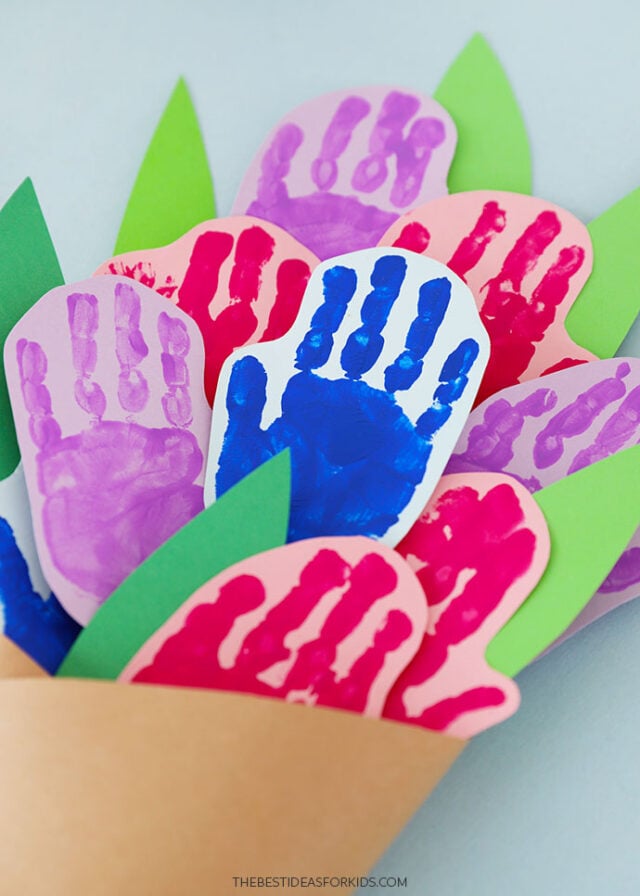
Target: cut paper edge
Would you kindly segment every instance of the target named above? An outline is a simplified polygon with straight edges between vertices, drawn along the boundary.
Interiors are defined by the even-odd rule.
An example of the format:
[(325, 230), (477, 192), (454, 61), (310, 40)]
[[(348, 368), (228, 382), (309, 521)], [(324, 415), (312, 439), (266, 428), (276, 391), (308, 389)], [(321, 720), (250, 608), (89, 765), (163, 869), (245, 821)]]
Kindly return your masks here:
[[(26, 311), (49, 290), (64, 283), (64, 279), (47, 225), (31, 179), (27, 177), (14, 192), (0, 211), (0, 344), (4, 344), (9, 333)], [(0, 479), (4, 479), (14, 471), (20, 459), (20, 455), (11, 411), (4, 365), (0, 364), (0, 420), (2, 424), (2, 436), (0, 440)]]
[(216, 214), (212, 180), (202, 134), (191, 98), (184, 79), (180, 78), (161, 117), (142, 162), (127, 204), (114, 249), (114, 254), (157, 247), (172, 242), (199, 223), (214, 218)]
[(448, 185), (451, 193), (480, 189), (494, 189), (520, 193), (532, 193), (531, 153), (525, 125), (518, 103), (500, 62), (483, 36), (477, 33), (470, 40), (446, 72), (433, 95), (452, 115), (458, 131), (458, 145), (449, 174)]
[(589, 223), (587, 227), (593, 243), (594, 257), (592, 273), (566, 317), (566, 327), (572, 339), (601, 358), (614, 357), (640, 311), (640, 255), (637, 250), (640, 239), (640, 186)]
[(4, 810), (0, 814), (0, 836), (6, 845), (2, 876), (7, 893), (40, 893), (44, 879), (50, 893), (68, 892), (107, 896), (117, 893), (208, 893), (237, 876), (265, 875), (267, 869), (294, 876), (364, 876), (426, 798), (462, 750), (465, 742), (405, 725), (363, 718), (354, 714), (229, 693), (56, 679), (0, 682), (0, 695), (5, 721), (0, 728), (0, 780)]
[(203, 584), (222, 570), (247, 557), (284, 544), (288, 525), (290, 493), (290, 469), (289, 452), (285, 451), (256, 469), (214, 504), (199, 514), (154, 552), (113, 592), (78, 638), (58, 670), (58, 676), (115, 679), (143, 643)]
[(492, 667), (510, 677), (515, 676), (552, 643), (570, 624), (589, 601), (615, 563), (640, 522), (640, 444), (586, 467), (532, 495), (546, 516), (551, 538), (551, 554), (548, 566), (537, 587), (511, 619), (490, 642), (486, 657)]

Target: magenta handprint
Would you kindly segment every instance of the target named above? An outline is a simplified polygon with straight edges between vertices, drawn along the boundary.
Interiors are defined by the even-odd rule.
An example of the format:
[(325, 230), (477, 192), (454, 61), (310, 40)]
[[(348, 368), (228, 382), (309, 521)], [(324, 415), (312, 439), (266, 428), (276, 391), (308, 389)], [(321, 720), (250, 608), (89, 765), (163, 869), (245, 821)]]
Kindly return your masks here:
[(153, 293), (124, 280), (105, 277), (49, 292), (14, 329), (7, 342), (6, 357), (12, 402), (23, 455), (39, 553), (47, 576), (63, 605), (81, 622), (86, 622), (98, 606), (136, 566), (202, 508), (203, 450), (208, 434), (207, 407), (201, 384), (203, 353), (199, 333), (190, 320)]
[(427, 629), (419, 651), (392, 688), (383, 712), (385, 717), (408, 722), (466, 738), (511, 715), (520, 703), (516, 683), (490, 668), (483, 656), (491, 639), (510, 618), (538, 582), (549, 556), (549, 539), (544, 516), (524, 488), (508, 477), (495, 474), (444, 476), (422, 515), (396, 549), (416, 572), (430, 607)]
[(308, 540), (249, 558), (217, 576), (196, 592), (139, 651), (120, 676), (125, 680), (230, 690), (378, 715), (393, 681), (415, 653), (426, 624), (427, 605), (415, 576), (395, 552), (359, 537)]
[(505, 193), (480, 191), (453, 195), (427, 204), (408, 213), (395, 223), (383, 237), (380, 243), (426, 254), (448, 264), (470, 287), (476, 298), (482, 319), (491, 338), (492, 348), (491, 357), (478, 396), (478, 402), (510, 385), (593, 359), (593, 355), (571, 341), (564, 326), (567, 313), (590, 273), (592, 254), (590, 237), (584, 225), (563, 209), (533, 197)]
[(97, 270), (97, 274), (119, 274), (139, 281), (171, 299), (197, 323), (205, 345), (205, 389), (210, 405), (213, 401), (221, 366), (233, 350), (244, 345), (278, 338), (286, 333), (295, 319), (310, 273), (319, 261), (311, 252), (277, 226), (249, 217), (236, 217), (206, 222), (194, 228), (174, 243), (158, 249), (131, 252), (107, 261)]
[(322, 260), (344, 253), (374, 246), (399, 215), (415, 205), (446, 194), (446, 179), (456, 141), (455, 128), (447, 112), (433, 100), (410, 92), (381, 87), (371, 87), (321, 96), (293, 110), (269, 135), (247, 173), (234, 204), (234, 212), (250, 214), (278, 224), (311, 249)]

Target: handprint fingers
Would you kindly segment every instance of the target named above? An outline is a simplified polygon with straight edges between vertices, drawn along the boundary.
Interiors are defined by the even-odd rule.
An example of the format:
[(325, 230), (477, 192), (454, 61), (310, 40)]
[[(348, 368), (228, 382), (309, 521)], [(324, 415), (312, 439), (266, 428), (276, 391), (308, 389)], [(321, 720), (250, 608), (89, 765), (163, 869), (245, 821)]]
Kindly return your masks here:
[(398, 220), (381, 239), (380, 245), (393, 245), (425, 253), (448, 264), (471, 288), (492, 341), (492, 354), (479, 395), (480, 401), (505, 387), (593, 358), (591, 354), (573, 343), (566, 333), (564, 318), (590, 273), (592, 256), (591, 242), (586, 228), (568, 212), (536, 198), (498, 192), (471, 192), (445, 197), (413, 210)]
[[(104, 277), (48, 292), (10, 333), (6, 348), (8, 379), (33, 513), (36, 542), (45, 574), (65, 608), (78, 620), (86, 623), (96, 608), (135, 566), (202, 508), (203, 448), (209, 429), (207, 406), (201, 383), (203, 352), (200, 334), (190, 319), (153, 292), (122, 278)], [(27, 340), (20, 335), (25, 331), (35, 338)], [(49, 389), (56, 397), (54, 413)]]
[(393, 687), (385, 705), (384, 716), (442, 730), (454, 736), (467, 737), (510, 715), (518, 706), (518, 693), (515, 684), (488, 666), (484, 654), (491, 639), (527, 597), (543, 573), (549, 554), (549, 536), (543, 515), (525, 489), (505, 475), (445, 476), (421, 517), (396, 549), (416, 571), (429, 605), (428, 626), (420, 648)]
[(140, 328), (140, 299), (134, 289), (127, 284), (118, 284), (115, 290), (116, 354), (120, 367), (118, 382), (118, 398), (122, 408), (133, 413), (141, 411), (145, 406), (149, 397), (149, 388), (145, 377), (137, 368), (148, 355), (149, 350)]
[(282, 126), (275, 134), (270, 145), (264, 154), (261, 165), (261, 175), (259, 180), (257, 197), (261, 207), (269, 209), (288, 197), (287, 188), (284, 181), (290, 170), (291, 162), (303, 141), (304, 137), (302, 130), (298, 127), (292, 124)]
[(234, 204), (234, 212), (254, 215), (284, 227), (323, 260), (347, 251), (355, 251), (375, 244), (400, 213), (415, 204), (446, 194), (446, 179), (455, 145), (455, 128), (448, 114), (432, 99), (396, 89), (370, 87), (323, 96), (293, 110), (267, 138), (248, 171)]
[(310, 540), (254, 556), (220, 574), (196, 592), (133, 658), (121, 675), (124, 680), (151, 681), (249, 692), (279, 697), (291, 701), (334, 706), (378, 716), (392, 682), (414, 654), (426, 624), (426, 602), (414, 575), (396, 554), (363, 538)]
[(312, 164), (312, 177), (318, 189), (322, 191), (330, 190), (335, 184), (338, 174), (337, 161), (347, 148), (352, 137), (355, 128), (369, 113), (371, 108), (369, 103), (362, 97), (353, 96), (347, 98), (340, 103), (322, 139), (321, 151)]
[(45, 384), (48, 362), (44, 352), (38, 343), (20, 339), (16, 345), (16, 356), (19, 372), (20, 385), (25, 408), (29, 416), (28, 428), (33, 443), (41, 450), (53, 448), (58, 442), (61, 436), (61, 430), (53, 415), (50, 393)]
[(207, 222), (193, 229), (171, 245), (158, 249), (131, 253), (112, 259), (101, 266), (96, 273), (121, 273), (134, 278), (144, 276), (160, 294), (169, 290), (173, 301), (196, 322), (205, 344), (205, 392), (212, 403), (221, 366), (234, 348), (280, 337), (289, 329), (296, 315), (311, 272), (318, 260), (312, 253), (277, 226), (254, 218), (237, 217)]
[[(251, 458), (251, 464), (287, 447), (291, 448), (293, 494), (289, 541), (326, 534), (373, 536), (393, 544), (418, 516), (444, 465), (477, 389), (488, 355), (487, 338), (477, 316), (474, 300), (463, 284), (442, 265), (401, 250), (367, 250), (327, 262), (314, 271), (295, 325), (283, 339), (235, 353), (223, 371), (219, 398), (215, 402), (206, 489), (207, 501), (225, 492), (237, 479), (239, 458)], [(434, 395), (426, 412), (424, 395)]]

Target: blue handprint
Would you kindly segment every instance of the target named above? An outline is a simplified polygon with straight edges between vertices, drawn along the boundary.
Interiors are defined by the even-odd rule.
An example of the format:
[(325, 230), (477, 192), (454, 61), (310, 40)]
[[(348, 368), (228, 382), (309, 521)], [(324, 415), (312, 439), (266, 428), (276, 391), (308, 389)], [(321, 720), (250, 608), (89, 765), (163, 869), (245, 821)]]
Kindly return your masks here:
[[(452, 325), (453, 308), (472, 298), (460, 280), (436, 262), (396, 250), (367, 250), (322, 266), (311, 279), (306, 297), (308, 326), (296, 348), (292, 343), (301, 330), (297, 321), (287, 338), (232, 355), (226, 378), (226, 428), (219, 450), (215, 487), (218, 496), (279, 451), (290, 448), (292, 467), (292, 501), (288, 539), (292, 541), (322, 535), (366, 535), (395, 543), (410, 526), (428, 500), (473, 400), (486, 358), (486, 338), (475, 313)], [(292, 373), (281, 390), (280, 413), (268, 426), (261, 425), (279, 372), (283, 365)], [(349, 319), (360, 301), (360, 325), (353, 329)], [(321, 293), (309, 320), (308, 309), (319, 284)], [(220, 399), (214, 410), (214, 429), (222, 416)], [(363, 268), (371, 275), (365, 280), (360, 274)], [(396, 326), (388, 327), (393, 315)]]
[(4, 634), (51, 674), (55, 672), (81, 630), (81, 626), (67, 614), (52, 593), (46, 601), (33, 588), (27, 564), (19, 548), (13, 531), (8, 521), (0, 516), (0, 612), (4, 617)]

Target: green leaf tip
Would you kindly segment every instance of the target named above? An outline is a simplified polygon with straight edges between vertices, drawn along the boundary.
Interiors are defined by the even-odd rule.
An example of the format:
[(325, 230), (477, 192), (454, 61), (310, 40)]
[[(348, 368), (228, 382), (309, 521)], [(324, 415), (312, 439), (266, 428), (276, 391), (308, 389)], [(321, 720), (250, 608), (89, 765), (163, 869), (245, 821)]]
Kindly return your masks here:
[(115, 254), (162, 246), (173, 242), (196, 225), (216, 217), (212, 180), (203, 139), (194, 107), (185, 81), (182, 76), (177, 82), (152, 138), (141, 165), (128, 202), (115, 246)]
[(495, 669), (511, 677), (519, 672), (559, 637), (578, 615), (612, 569), (640, 522), (640, 444), (619, 452), (580, 470), (537, 492), (533, 496), (545, 515), (551, 538), (551, 553), (549, 563), (539, 583), (515, 614), (492, 640), (486, 654), (487, 661)]
[(451, 193), (483, 189), (507, 191), (528, 194), (532, 191), (531, 154), (524, 121), (516, 99), (505, 73), (498, 59), (483, 36), (475, 33), (445, 74), (434, 94), (435, 99), (443, 105), (454, 119), (458, 132), (458, 145), (448, 179), (449, 189)]
[(637, 249), (640, 242), (640, 189), (639, 187), (586, 225), (592, 238), (594, 259), (592, 273), (567, 315), (566, 329), (573, 340), (601, 358), (614, 357), (640, 311), (640, 254)]
[[(9, 333), (24, 314), (49, 290), (61, 285), (64, 280), (55, 250), (32, 180), (27, 177), (14, 192), (0, 210), (0, 338), (3, 345)], [(12, 473), (19, 461), (20, 457), (7, 388), (4, 365), (0, 363), (0, 419), (1, 423), (0, 452), (0, 478), (5, 478)]]

